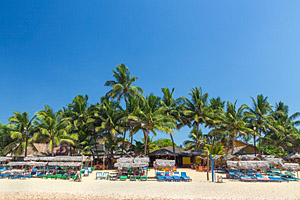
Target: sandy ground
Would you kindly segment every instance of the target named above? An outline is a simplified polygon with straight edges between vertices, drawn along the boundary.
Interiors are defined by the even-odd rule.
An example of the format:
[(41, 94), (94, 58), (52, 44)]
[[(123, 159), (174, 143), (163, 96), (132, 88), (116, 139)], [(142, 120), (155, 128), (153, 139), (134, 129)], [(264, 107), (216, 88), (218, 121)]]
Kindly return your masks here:
[[(14, 180), (0, 179), (0, 199), (73, 199), (71, 200), (83, 199), (87, 200), (92, 199), (250, 199), (300, 199), (300, 182), (278, 183), (248, 183), (230, 180), (224, 180), (224, 183), (214, 183), (206, 181), (206, 173), (197, 172), (190, 169), (179, 169), (179, 171), (185, 171), (194, 180), (191, 182), (158, 182), (154, 180), (149, 180), (145, 182), (136, 181), (135, 183), (128, 180), (124, 182), (119, 181), (95, 180), (95, 171), (88, 177), (84, 177), (82, 182), (76, 182), (61, 180), (30, 179), (24, 180)], [(149, 176), (154, 176), (154, 170), (151, 170)]]

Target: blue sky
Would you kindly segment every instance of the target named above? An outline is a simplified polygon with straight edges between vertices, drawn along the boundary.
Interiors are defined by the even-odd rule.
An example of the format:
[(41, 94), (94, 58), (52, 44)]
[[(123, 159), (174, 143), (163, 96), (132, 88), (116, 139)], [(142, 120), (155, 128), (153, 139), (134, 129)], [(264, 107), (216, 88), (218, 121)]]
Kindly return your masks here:
[[(175, 96), (187, 96), (191, 88), (199, 86), (212, 97), (221, 96), (222, 100), (227, 100), (250, 104), (250, 97), (263, 93), (272, 104), (281, 100), (290, 106), (290, 112), (300, 111), (299, 106), (300, 93), (298, 87), (298, 79), (300, 72), (300, 1), (203, 1), (199, 0), (179, 1), (174, 0), (156, 1), (121, 0), (99, 1), (12, 1), (1, 2), (0, 11), (0, 87), (1, 91), (0, 110), (0, 119), (4, 124), (13, 111), (27, 111), (32, 115), (47, 104), (57, 110), (69, 103), (77, 94), (89, 94), (91, 104), (96, 102), (109, 90), (104, 85), (104, 81), (112, 79), (112, 71), (119, 63), (124, 63), (129, 67), (132, 74), (139, 77), (136, 84), (144, 89), (146, 94), (152, 92), (157, 95), (161, 94), (160, 87), (175, 87)], [(185, 128), (175, 134), (175, 141), (180, 145), (190, 130)], [(162, 138), (165, 134), (159, 134), (157, 138)]]

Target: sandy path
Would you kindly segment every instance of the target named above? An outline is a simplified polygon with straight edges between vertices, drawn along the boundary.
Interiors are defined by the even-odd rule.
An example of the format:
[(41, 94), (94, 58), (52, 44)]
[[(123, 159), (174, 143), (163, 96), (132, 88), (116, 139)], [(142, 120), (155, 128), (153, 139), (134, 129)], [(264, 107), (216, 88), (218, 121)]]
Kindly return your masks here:
[[(152, 181), (142, 182), (138, 181), (134, 182), (127, 181), (125, 182), (117, 181), (95, 180), (95, 172), (88, 177), (83, 179), (83, 182), (79, 183), (70, 181), (58, 180), (43, 180), (39, 179), (21, 180), (0, 180), (0, 199), (88, 199), (300, 199), (300, 182), (278, 183), (249, 183), (227, 180), (223, 183), (214, 183), (206, 181), (206, 174), (187, 169), (182, 169), (193, 178), (193, 182), (162, 182)], [(149, 175), (154, 175), (153, 169)]]

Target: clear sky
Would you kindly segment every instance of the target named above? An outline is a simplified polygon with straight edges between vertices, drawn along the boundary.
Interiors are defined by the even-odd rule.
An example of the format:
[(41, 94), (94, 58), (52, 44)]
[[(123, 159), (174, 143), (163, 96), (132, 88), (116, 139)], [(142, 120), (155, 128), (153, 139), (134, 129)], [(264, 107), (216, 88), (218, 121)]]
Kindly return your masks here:
[[(136, 84), (144, 89), (146, 94), (152, 92), (157, 95), (161, 95), (160, 87), (175, 87), (176, 96), (187, 96), (191, 88), (199, 86), (212, 97), (220, 96), (223, 100), (227, 100), (250, 104), (250, 97), (263, 93), (272, 104), (281, 100), (290, 106), (290, 112), (300, 111), (299, 75), (300, 69), (300, 1), (253, 1), (226, 1), (158, 0), (80, 1), (74, 0), (31, 1), (0, 1), (0, 84), (1, 93), (0, 106), (0, 119), (4, 124), (13, 111), (27, 111), (32, 115), (47, 104), (57, 110), (69, 103), (77, 94), (89, 94), (91, 104), (99, 101), (99, 97), (108, 91), (103, 82), (113, 79), (111, 70), (121, 63), (125, 63), (129, 67), (132, 74), (139, 77)], [(175, 135), (175, 142), (179, 144), (186, 139), (189, 129), (185, 128)], [(165, 134), (159, 134), (157, 138), (161, 138)]]

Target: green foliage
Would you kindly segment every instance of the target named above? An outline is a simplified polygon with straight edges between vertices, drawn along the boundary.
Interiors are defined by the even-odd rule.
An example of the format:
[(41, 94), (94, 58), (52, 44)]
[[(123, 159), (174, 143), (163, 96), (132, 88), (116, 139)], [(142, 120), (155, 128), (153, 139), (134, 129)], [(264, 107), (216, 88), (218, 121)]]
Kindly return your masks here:
[(15, 140), (11, 138), (10, 130), (9, 129), (6, 125), (0, 124), (0, 156), (4, 156), (5, 155), (4, 152), (4, 147), (5, 147), (14, 141)]
[(213, 157), (217, 155), (225, 155), (224, 151), (224, 147), (225, 146), (216, 144), (214, 145), (206, 144), (204, 148), (204, 151), (209, 153), (209, 156), (211, 153)]
[[(71, 103), (58, 112), (54, 112), (48, 105), (44, 110), (38, 112), (37, 117), (29, 118), (28, 113), (14, 112), (14, 116), (10, 117), (8, 125), (0, 125), (0, 155), (11, 153), (18, 155), (26, 155), (28, 146), (34, 147), (32, 143), (48, 143), (53, 154), (53, 147), (66, 143), (72, 147), (72, 153), (90, 153), (99, 152), (98, 145), (101, 140), (107, 153), (133, 151), (137, 154), (146, 154), (150, 151), (167, 146), (176, 146), (173, 136), (175, 131), (186, 125), (192, 129), (184, 143), (185, 148), (194, 151), (203, 149), (214, 155), (223, 155), (225, 150), (233, 149), (234, 139), (240, 139), (247, 142), (253, 142), (259, 149), (271, 154), (284, 155), (290, 152), (300, 152), (300, 136), (298, 128), (300, 112), (289, 115), (289, 107), (282, 102), (275, 103), (274, 111), (266, 96), (260, 95), (252, 99), (252, 106), (243, 105), (239, 106), (235, 103), (222, 101), (220, 97), (210, 99), (208, 93), (204, 93), (200, 87), (193, 88), (189, 94), (189, 98), (185, 97), (175, 98), (174, 93), (175, 89), (161, 88), (161, 97), (151, 94), (144, 97), (142, 88), (133, 85), (138, 78), (131, 75), (127, 66), (123, 64), (117, 66), (113, 73), (114, 80), (106, 81), (104, 86), (109, 86), (110, 90), (106, 93), (105, 97), (101, 97), (99, 102), (92, 104), (88, 104), (88, 96), (79, 95), (75, 97)], [(152, 140), (159, 131), (168, 134), (169, 139)], [(142, 132), (144, 136), (140, 142), (132, 139), (137, 132)], [(209, 129), (207, 134), (203, 134), (201, 127)], [(130, 140), (130, 149), (126, 146)], [(130, 139), (125, 137), (129, 135)]]

